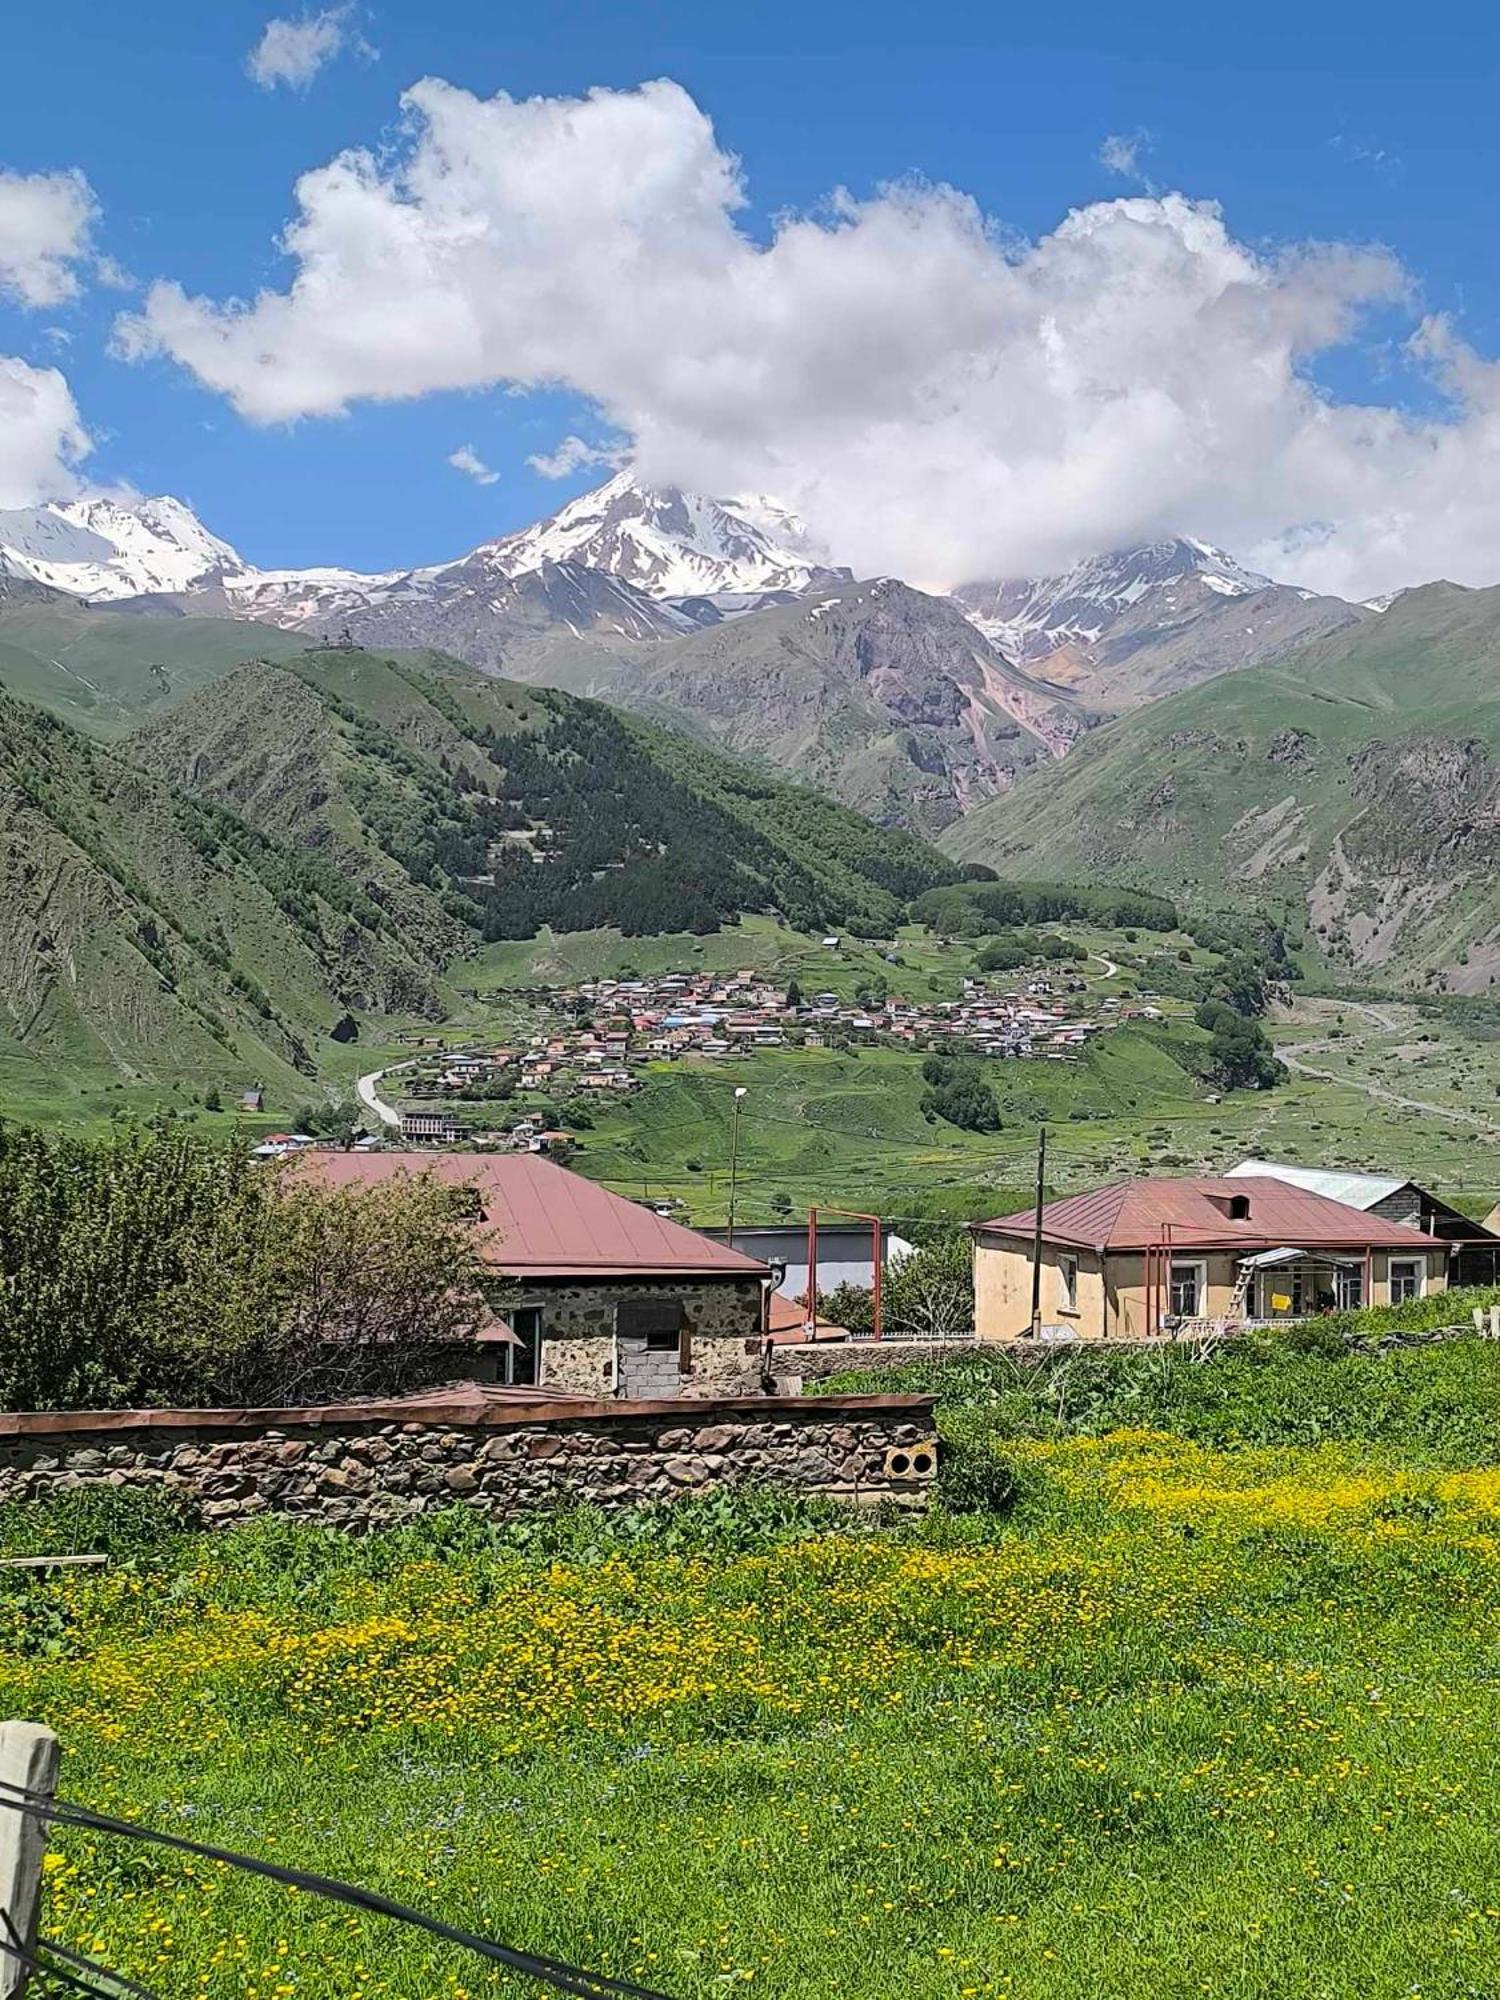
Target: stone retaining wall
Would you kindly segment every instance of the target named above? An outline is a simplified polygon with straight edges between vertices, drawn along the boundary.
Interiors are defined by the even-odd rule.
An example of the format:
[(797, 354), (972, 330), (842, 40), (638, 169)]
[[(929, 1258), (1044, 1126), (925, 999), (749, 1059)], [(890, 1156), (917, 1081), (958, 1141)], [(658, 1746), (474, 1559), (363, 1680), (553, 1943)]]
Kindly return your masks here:
[(664, 1403), (566, 1404), (426, 1400), (419, 1415), (400, 1405), (352, 1405), (329, 1410), (180, 1411), (0, 1416), (0, 1501), (41, 1499), (86, 1488), (153, 1489), (182, 1495), (210, 1525), (229, 1525), (269, 1512), (359, 1531), (462, 1502), (496, 1516), (592, 1503), (609, 1509), (738, 1485), (774, 1485), (865, 1504), (880, 1501), (925, 1506), (934, 1477), (937, 1450), (931, 1398), (846, 1396), (810, 1399), (762, 1397)]

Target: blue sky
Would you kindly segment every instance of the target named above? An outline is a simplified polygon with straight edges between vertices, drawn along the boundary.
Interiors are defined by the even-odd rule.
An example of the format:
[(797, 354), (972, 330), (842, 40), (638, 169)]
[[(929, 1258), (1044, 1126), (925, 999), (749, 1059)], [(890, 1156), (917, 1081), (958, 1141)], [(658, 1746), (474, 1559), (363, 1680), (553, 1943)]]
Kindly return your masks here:
[[(1500, 352), (1500, 293), (1490, 201), (1500, 150), (1492, 93), (1500, 33), (1492, 10), (1273, 7), (860, 5), (764, 0), (758, 8), (559, 0), (539, 11), (474, 4), (373, 4), (349, 24), (377, 53), (343, 52), (303, 90), (257, 88), (245, 59), (280, 4), (140, 4), (126, 9), (60, 1), (9, 20), (0, 167), (25, 173), (81, 168), (101, 206), (98, 245), (139, 281), (168, 278), (217, 302), (287, 285), (292, 269), (276, 249), (298, 175), (349, 147), (392, 143), (400, 91), (427, 74), (477, 94), (554, 97), (672, 77), (713, 121), (719, 145), (740, 158), (750, 201), (737, 226), (766, 241), (780, 212), (811, 210), (838, 186), (868, 198), (886, 181), (916, 175), (964, 190), (1002, 230), (1044, 237), (1071, 208), (1153, 188), (1218, 202), (1232, 238), (1260, 253), (1311, 238), (1388, 246), (1415, 287), (1400, 306), (1373, 304), (1358, 342), (1321, 352), (1306, 365), (1329, 397), (1441, 415), (1445, 392), (1400, 353), (1417, 313), (1444, 312), (1479, 355)], [(545, 480), (525, 464), (570, 431), (597, 438), (604, 427), (571, 389), (439, 388), (402, 401), (352, 400), (346, 413), (257, 426), (171, 357), (119, 360), (107, 351), (111, 322), (135, 297), (90, 282), (77, 300), (37, 312), (0, 304), (0, 352), (62, 368), (95, 444), (87, 477), (180, 494), (256, 563), (381, 566), (443, 557), (539, 516), (600, 475)], [(1110, 173), (1098, 156), (1106, 135), (1139, 136), (1136, 179)], [(446, 463), (467, 442), (500, 477), (480, 486)]]

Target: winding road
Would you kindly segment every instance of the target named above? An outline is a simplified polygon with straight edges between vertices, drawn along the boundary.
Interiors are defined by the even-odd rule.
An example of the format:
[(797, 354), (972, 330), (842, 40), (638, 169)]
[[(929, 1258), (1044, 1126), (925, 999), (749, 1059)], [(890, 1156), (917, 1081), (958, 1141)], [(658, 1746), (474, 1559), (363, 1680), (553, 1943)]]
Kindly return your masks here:
[(413, 1058), (361, 1075), (356, 1081), (356, 1091), (360, 1100), (380, 1122), (389, 1127), (397, 1127), (400, 1123), (400, 1114), (395, 1108), (383, 1100), (378, 1093), (378, 1086), (384, 1076), (412, 1067)]
[(1276, 1047), (1277, 1057), (1295, 1074), (1350, 1087), (1381, 1103), (1435, 1117), (1475, 1129), (1489, 1140), (1500, 1138), (1500, 1127), (1486, 1115), (1407, 1096), (1362, 1077), (1323, 1068), (1305, 1060), (1306, 1055), (1320, 1053), (1340, 1045), (1347, 1048), (1351, 1042), (1363, 1047), (1379, 1035), (1400, 1032), (1400, 1025), (1387, 1010), (1368, 1003), (1343, 1002), (1349, 1012), (1363, 1015), (1374, 1025), (1365, 1033), (1348, 1036), (1338, 1045), (1331, 1036)]

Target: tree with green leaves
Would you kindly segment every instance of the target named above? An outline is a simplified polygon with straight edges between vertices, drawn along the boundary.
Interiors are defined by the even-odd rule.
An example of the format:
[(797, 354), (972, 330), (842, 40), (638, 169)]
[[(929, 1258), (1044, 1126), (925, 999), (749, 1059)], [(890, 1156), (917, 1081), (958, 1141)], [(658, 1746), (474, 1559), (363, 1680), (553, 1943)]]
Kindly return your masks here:
[(0, 1408), (21, 1409), (282, 1404), (397, 1392), (453, 1374), (455, 1357), (492, 1318), (495, 1287), (482, 1258), (482, 1240), (449, 1186), (416, 1178), (368, 1191), (329, 1191), (291, 1169), (254, 1163), (241, 1144), (206, 1142), (164, 1122), (94, 1141), (7, 1126), (0, 1135)]
[[(891, 1335), (961, 1333), (971, 1330), (974, 1323), (973, 1248), (969, 1234), (955, 1232), (886, 1265), (882, 1275), (882, 1331)], [(870, 1288), (845, 1283), (820, 1299), (819, 1315), (833, 1324), (866, 1334), (873, 1330), (873, 1294)]]

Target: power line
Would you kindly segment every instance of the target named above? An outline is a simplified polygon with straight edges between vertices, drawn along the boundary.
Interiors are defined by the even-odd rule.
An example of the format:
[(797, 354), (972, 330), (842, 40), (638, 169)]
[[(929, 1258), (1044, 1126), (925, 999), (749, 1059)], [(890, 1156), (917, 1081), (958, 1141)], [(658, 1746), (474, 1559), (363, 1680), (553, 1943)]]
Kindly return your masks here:
[[(670, 2000), (661, 1991), (577, 1968), (561, 1961), (508, 1947), (366, 1889), (309, 1871), (290, 1867), (108, 1816), (0, 1779), (0, 1805), (44, 1821), (139, 1840), (223, 1864), (371, 1914), (388, 1917), (475, 1952), (480, 1957), (585, 2000)], [(95, 1993), (75, 1978), (73, 1983)]]

